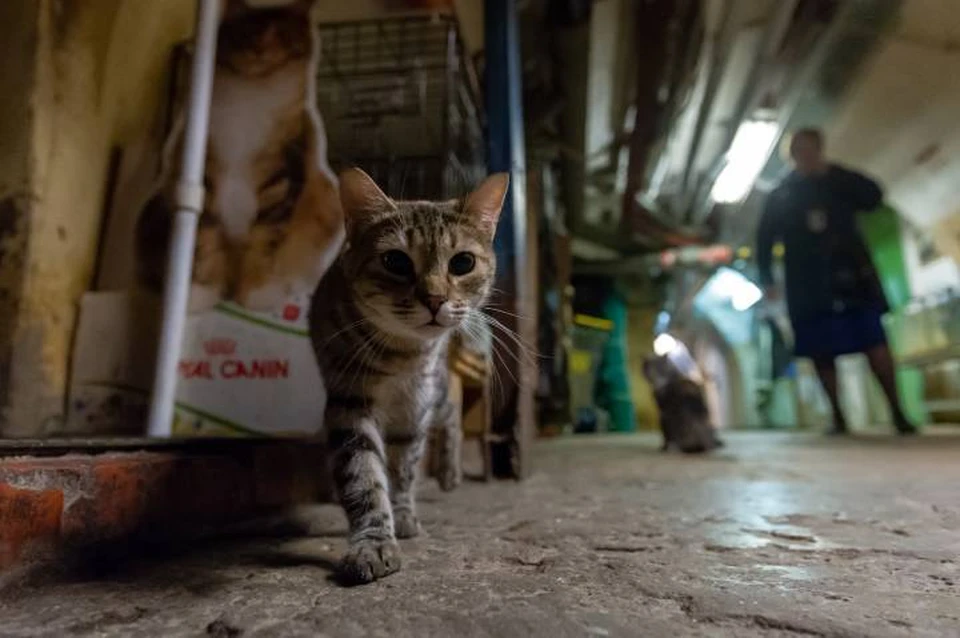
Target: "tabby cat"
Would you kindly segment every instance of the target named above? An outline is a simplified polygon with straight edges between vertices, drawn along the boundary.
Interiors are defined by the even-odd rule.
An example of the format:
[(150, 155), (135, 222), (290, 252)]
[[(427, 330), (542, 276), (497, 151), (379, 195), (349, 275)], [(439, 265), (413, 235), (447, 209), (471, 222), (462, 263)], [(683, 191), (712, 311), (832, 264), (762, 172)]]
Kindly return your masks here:
[[(300, 0), (279, 8), (252, 10), (239, 0), (227, 1), (219, 31), (205, 174), (206, 200), (199, 222), (190, 301), (191, 311), (206, 310), (225, 298), (255, 310), (272, 310), (293, 294), (308, 294), (335, 257), (343, 237), (342, 220), (334, 175), (327, 164), (325, 134), (315, 103), (314, 69), (320, 49), (309, 18), (310, 1)], [(182, 117), (175, 127), (166, 150), (162, 189), (148, 202), (137, 224), (137, 243), (141, 280), (150, 288), (161, 288), (173, 209), (171, 158), (179, 157), (183, 128)]]
[(717, 437), (711, 422), (703, 391), (699, 384), (682, 373), (668, 356), (658, 356), (644, 360), (644, 372), (653, 389), (654, 395), (660, 414), (660, 425), (663, 436), (662, 450), (666, 451), (674, 446), (686, 453), (700, 453), (709, 451), (724, 445)]
[[(458, 456), (460, 430), (457, 416), (447, 398), (447, 345), (452, 334), (483, 306), (494, 284), (495, 262), (492, 240), (509, 181), (506, 174), (492, 175), (464, 199), (443, 202), (393, 201), (363, 172), (355, 168), (340, 175), (340, 194), (346, 225), (346, 241), (342, 252), (313, 295), (309, 320), (311, 337), (328, 393), (324, 425), (334, 482), (350, 526), (349, 549), (339, 565), (339, 575), (346, 584), (366, 583), (399, 570), (400, 560), (396, 539), (413, 537), (420, 531), (414, 501), (414, 483), (428, 434), (433, 427), (446, 432), (444, 456)], [(458, 476), (441, 477), (441, 486), (452, 487)], [(456, 462), (447, 471), (456, 472)]]

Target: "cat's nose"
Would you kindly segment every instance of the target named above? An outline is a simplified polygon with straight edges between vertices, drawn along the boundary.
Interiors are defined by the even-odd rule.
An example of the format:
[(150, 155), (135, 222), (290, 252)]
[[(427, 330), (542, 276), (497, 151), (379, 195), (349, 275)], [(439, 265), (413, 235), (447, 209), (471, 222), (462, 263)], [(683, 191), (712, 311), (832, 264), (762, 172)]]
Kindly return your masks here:
[(422, 301), (434, 316), (438, 313), (443, 304), (447, 301), (445, 297), (434, 295), (428, 295)]

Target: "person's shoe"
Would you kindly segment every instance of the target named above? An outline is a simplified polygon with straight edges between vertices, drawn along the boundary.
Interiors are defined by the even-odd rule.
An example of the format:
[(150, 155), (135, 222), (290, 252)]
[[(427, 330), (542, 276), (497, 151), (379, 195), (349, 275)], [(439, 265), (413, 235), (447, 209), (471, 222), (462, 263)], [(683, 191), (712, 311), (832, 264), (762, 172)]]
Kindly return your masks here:
[(826, 430), (825, 434), (828, 436), (845, 436), (851, 434), (847, 425), (844, 421), (835, 420), (833, 424), (830, 428)]
[(918, 428), (908, 420), (904, 418), (905, 419), (898, 419), (894, 424), (898, 434), (902, 436), (914, 436), (919, 434)]

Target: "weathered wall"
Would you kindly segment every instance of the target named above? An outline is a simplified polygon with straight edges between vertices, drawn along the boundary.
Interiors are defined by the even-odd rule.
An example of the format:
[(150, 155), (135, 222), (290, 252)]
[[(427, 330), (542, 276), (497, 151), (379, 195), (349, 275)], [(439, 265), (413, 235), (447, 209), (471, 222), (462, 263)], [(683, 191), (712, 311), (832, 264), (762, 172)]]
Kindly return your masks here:
[[(38, 436), (60, 430), (68, 381), (69, 359), (80, 297), (91, 286), (95, 268), (113, 150), (141, 141), (165, 114), (172, 47), (191, 35), (195, 0), (3, 0), (0, 4), (0, 118), (0, 436)], [(381, 10), (381, 0), (361, 0), (356, 3), (324, 3), (328, 19), (365, 18)], [(477, 0), (462, 0), (457, 9), (475, 15)]]
[[(0, 354), (0, 369), (8, 369), (7, 383), (0, 385), (0, 433), (6, 436), (32, 436), (58, 430), (63, 411), (69, 358), (79, 299), (92, 280), (103, 213), (111, 151), (136, 137), (162, 114), (171, 47), (191, 33), (193, 0), (7, 0), (0, 9), (0, 28), (18, 36), (20, 50), (17, 56), (4, 55), (5, 66), (11, 58), (30, 70), (3, 74), (3, 95), (14, 96), (13, 105), (2, 105), (0, 169), (4, 191), (13, 183), (21, 201), (18, 237), (23, 240), (24, 260), (16, 268), (5, 271), (0, 283), (21, 291), (14, 313), (1, 306), (12, 348)], [(19, 45), (3, 37), (3, 48)], [(15, 110), (21, 99), (31, 108)]]
[(651, 389), (643, 371), (644, 360), (652, 354), (652, 343), (657, 312), (658, 308), (649, 304), (632, 303), (628, 309), (629, 322), (627, 329), (628, 353), (628, 366), (631, 382), (631, 393), (637, 420), (637, 429), (657, 429), (659, 421), (659, 414)]
[[(24, 265), (26, 240), (29, 229), (30, 192), (29, 188), (31, 111), (30, 106), (30, 90), (34, 82), (33, 56), (35, 51), (37, 4), (27, 1), (0, 3), (0, 95), (4, 96), (0, 103), (0, 407), (4, 406), (3, 399), (8, 393), (11, 382), (11, 363), (15, 322), (20, 303)], [(0, 427), (4, 421), (0, 412)]]
[[(903, 3), (896, 28), (881, 44), (847, 96), (840, 111), (828, 128), (829, 152), (840, 160), (867, 171), (879, 178), (886, 186), (888, 200), (906, 220), (934, 241), (942, 240), (942, 222), (960, 217), (960, 129), (957, 125), (957, 114), (960, 110), (960, 75), (956, 71), (960, 62), (960, 27), (954, 3), (931, 0), (912, 0)], [(960, 265), (945, 255), (925, 263), (920, 257), (918, 244), (913, 234), (904, 234), (904, 254), (913, 294), (920, 296), (960, 285)]]

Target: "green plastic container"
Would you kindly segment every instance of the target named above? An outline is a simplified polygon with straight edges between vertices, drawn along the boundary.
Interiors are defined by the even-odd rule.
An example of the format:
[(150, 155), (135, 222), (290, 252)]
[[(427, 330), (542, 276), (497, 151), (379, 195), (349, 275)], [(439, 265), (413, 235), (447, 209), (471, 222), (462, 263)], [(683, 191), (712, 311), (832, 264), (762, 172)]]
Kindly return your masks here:
[(610, 418), (610, 430), (620, 432), (632, 432), (637, 429), (636, 412), (632, 397), (629, 371), (627, 339), (628, 313), (626, 302), (620, 294), (614, 293), (609, 296), (603, 306), (604, 317), (613, 323), (609, 339), (605, 345), (599, 374), (600, 382), (598, 389), (597, 403), (608, 411)]
[[(901, 325), (897, 321), (911, 297), (911, 293), (902, 249), (901, 228), (897, 213), (890, 205), (884, 204), (878, 210), (861, 215), (858, 220), (882, 284), (893, 318), (888, 317), (885, 323), (895, 352), (903, 347)], [(924, 386), (922, 371), (898, 366), (897, 375), (898, 387), (905, 412), (915, 423), (924, 423), (928, 416), (923, 402)]]

